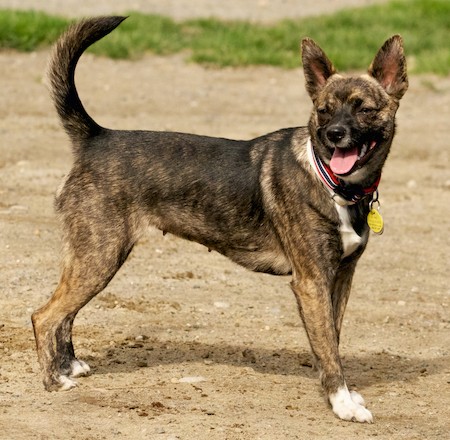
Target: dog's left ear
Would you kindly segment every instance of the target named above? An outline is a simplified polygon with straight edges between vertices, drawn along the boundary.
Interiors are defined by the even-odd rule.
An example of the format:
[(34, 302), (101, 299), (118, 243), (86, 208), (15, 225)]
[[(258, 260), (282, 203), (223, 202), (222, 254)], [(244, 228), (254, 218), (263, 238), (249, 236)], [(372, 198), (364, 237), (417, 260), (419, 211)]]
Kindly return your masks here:
[(399, 100), (404, 94), (408, 87), (407, 70), (403, 47), (403, 41), (400, 35), (394, 35), (386, 41), (378, 52), (369, 68), (368, 73), (373, 77), (381, 84), (388, 94)]
[(326, 83), (329, 77), (336, 73), (336, 70), (331, 62), (320, 47), (310, 38), (304, 38), (301, 43), (303, 69), (306, 81), (306, 89), (314, 103), (318, 94)]

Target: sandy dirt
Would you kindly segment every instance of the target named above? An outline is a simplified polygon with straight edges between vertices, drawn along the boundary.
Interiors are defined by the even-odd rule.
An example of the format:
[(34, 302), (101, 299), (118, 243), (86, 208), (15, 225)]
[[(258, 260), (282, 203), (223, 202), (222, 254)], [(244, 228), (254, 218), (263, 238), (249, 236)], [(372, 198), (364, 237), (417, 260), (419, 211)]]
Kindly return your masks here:
[[(151, 229), (107, 289), (80, 312), (75, 324), (75, 345), (78, 355), (91, 365), (93, 375), (79, 379), (79, 387), (69, 392), (47, 393), (42, 387), (29, 315), (49, 298), (58, 281), (59, 227), (52, 205), (55, 190), (71, 164), (68, 140), (59, 125), (43, 81), (48, 51), (28, 54), (0, 53), (1, 100), (0, 117), (0, 439), (200, 439), (397, 439), (420, 440), (447, 439), (450, 429), (449, 256), (449, 201), (448, 123), (450, 111), (450, 78), (413, 77), (398, 114), (398, 133), (383, 175), (379, 193), (386, 225), (383, 236), (373, 236), (358, 267), (344, 323), (341, 348), (348, 383), (362, 393), (375, 417), (373, 426), (338, 421), (324, 401), (315, 372), (311, 369), (308, 345), (289, 285), (290, 278), (250, 273), (200, 246)], [(163, 58), (149, 56), (134, 62), (109, 60), (86, 55), (78, 66), (77, 81), (82, 100), (98, 122), (111, 128), (173, 130), (236, 138), (250, 138), (283, 127), (306, 124), (311, 105), (304, 89), (301, 70), (286, 71), (273, 68), (209, 69), (187, 63), (179, 56)]]

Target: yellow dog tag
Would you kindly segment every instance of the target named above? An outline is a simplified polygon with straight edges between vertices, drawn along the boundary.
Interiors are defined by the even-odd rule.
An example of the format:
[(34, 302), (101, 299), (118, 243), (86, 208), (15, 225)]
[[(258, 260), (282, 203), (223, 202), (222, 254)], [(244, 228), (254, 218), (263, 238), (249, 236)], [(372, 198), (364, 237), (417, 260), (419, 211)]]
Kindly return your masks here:
[(377, 209), (373, 208), (372, 208), (369, 213), (367, 217), (367, 223), (370, 229), (375, 233), (379, 235), (383, 234), (384, 228), (384, 224), (383, 219), (381, 215)]

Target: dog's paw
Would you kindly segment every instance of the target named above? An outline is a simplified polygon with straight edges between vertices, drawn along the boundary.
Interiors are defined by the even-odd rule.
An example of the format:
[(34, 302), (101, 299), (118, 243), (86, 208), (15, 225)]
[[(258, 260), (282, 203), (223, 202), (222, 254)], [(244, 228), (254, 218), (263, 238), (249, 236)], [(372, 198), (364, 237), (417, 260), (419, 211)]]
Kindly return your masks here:
[(69, 377), (76, 377), (85, 376), (89, 374), (90, 370), (90, 368), (88, 364), (81, 360), (75, 359), (71, 362)]
[(90, 372), (90, 368), (87, 363), (76, 359), (73, 359), (70, 364), (69, 368), (68, 368), (58, 373), (49, 375), (48, 377), (44, 379), (44, 385), (47, 391), (66, 391), (71, 389), (77, 386), (77, 382), (72, 379), (76, 377), (85, 376)]
[(334, 413), (341, 419), (351, 421), (355, 421), (363, 423), (373, 423), (373, 418), (371, 412), (365, 408), (365, 402), (361, 395), (355, 391), (349, 392), (346, 386), (341, 388), (335, 393), (330, 395), (329, 398)]
[(71, 389), (77, 386), (77, 382), (74, 381), (68, 377), (64, 375), (60, 375), (62, 376), (59, 376), (59, 386), (58, 390), (61, 391), (66, 391)]

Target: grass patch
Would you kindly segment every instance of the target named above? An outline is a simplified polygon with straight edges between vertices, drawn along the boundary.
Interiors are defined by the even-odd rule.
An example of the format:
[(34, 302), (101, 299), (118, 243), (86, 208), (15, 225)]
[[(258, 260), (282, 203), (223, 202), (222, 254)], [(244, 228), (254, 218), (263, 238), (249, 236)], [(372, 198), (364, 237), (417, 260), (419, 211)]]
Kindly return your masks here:
[(13, 49), (24, 51), (31, 51), (52, 44), (64, 30), (67, 26), (68, 20), (63, 18), (49, 15), (42, 13), (27, 11), (22, 12), (6, 10), (0, 10), (0, 48)]
[[(148, 51), (158, 54), (170, 54), (187, 50), (190, 59), (196, 62), (218, 66), (270, 65), (291, 68), (300, 66), (299, 41), (302, 36), (311, 36), (321, 45), (340, 70), (365, 69), (384, 40), (394, 33), (400, 33), (404, 38), (410, 70), (419, 73), (431, 72), (447, 76), (450, 72), (450, 2), (446, 0), (394, 0), (386, 4), (369, 6), (364, 8), (342, 10), (334, 14), (295, 20), (284, 20), (270, 25), (254, 24), (242, 21), (223, 21), (215, 19), (198, 19), (176, 22), (167, 17), (130, 12), (130, 17), (118, 29), (92, 48), (92, 52), (115, 58), (136, 58)], [(0, 47), (28, 51), (52, 44), (70, 20), (37, 12), (22, 12), (0, 9)]]

